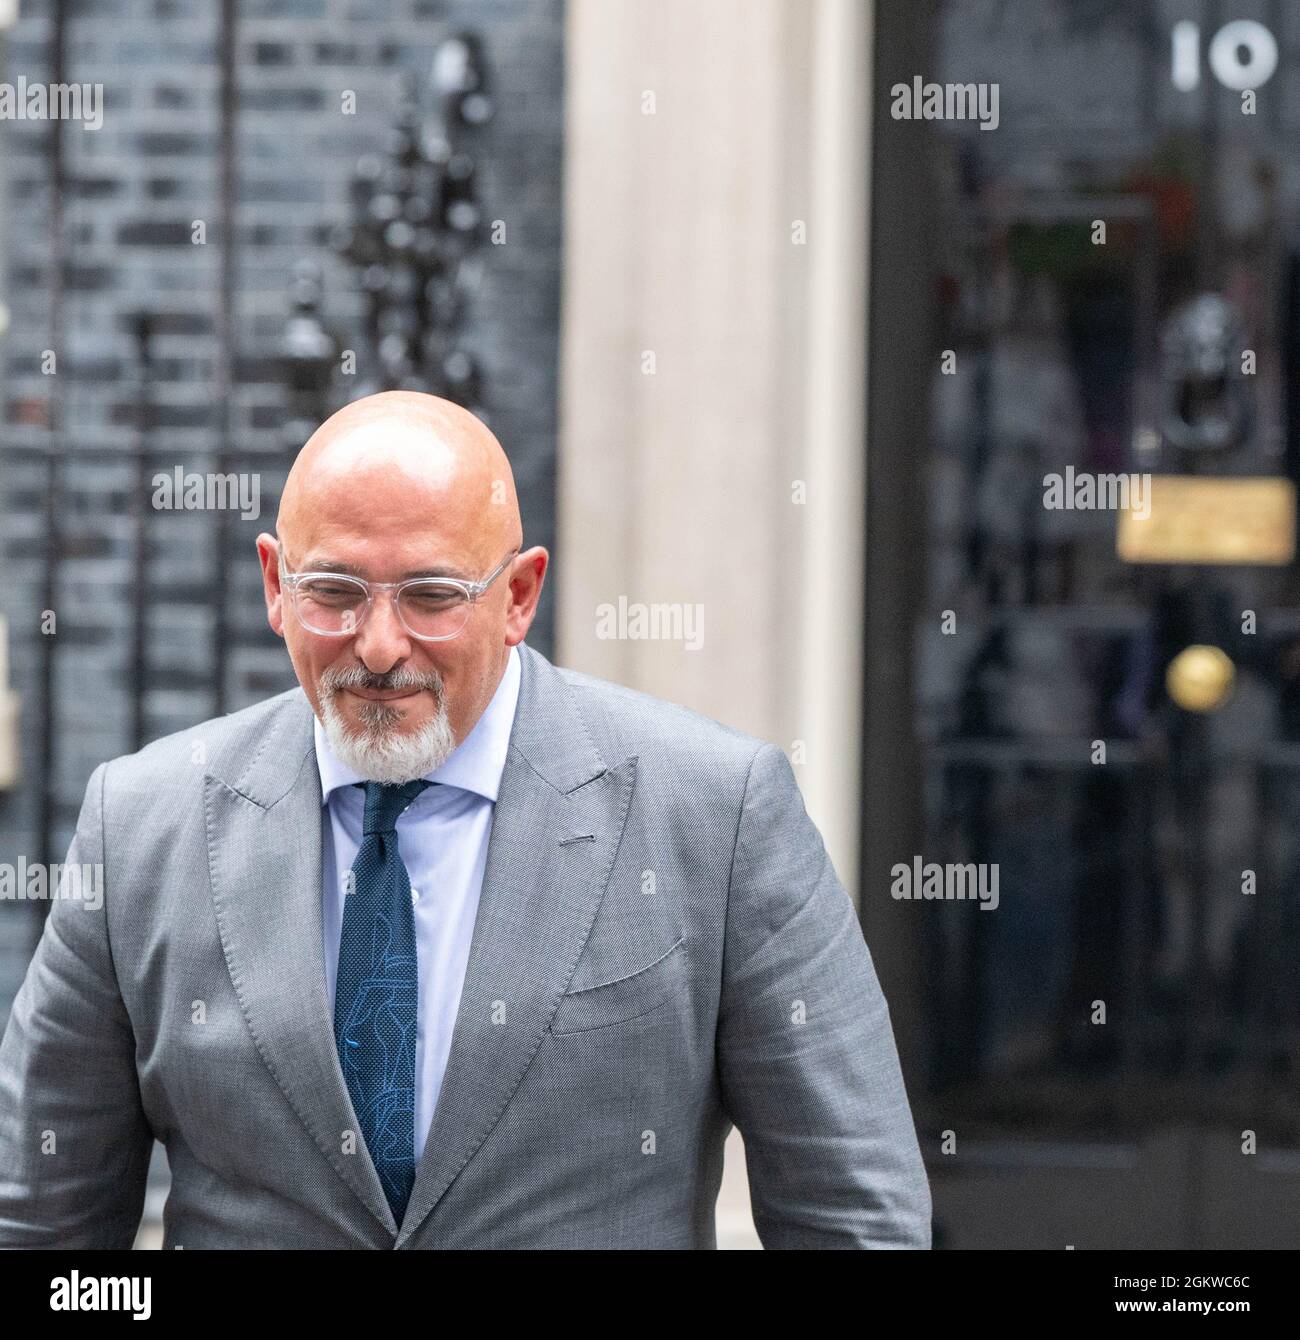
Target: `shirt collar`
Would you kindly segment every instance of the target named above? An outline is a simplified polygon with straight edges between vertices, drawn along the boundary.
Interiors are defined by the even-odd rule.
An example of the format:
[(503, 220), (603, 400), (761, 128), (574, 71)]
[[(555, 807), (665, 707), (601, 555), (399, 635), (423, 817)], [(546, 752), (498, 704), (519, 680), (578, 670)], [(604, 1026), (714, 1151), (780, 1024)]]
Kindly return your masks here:
[[(497, 799), (518, 700), (521, 672), (518, 647), (511, 647), (505, 671), (492, 699), (467, 737), (437, 769), (425, 774), (425, 780), (459, 788), (480, 795), (493, 802)], [(361, 777), (336, 758), (329, 746), (328, 739), (319, 719), (313, 718), (316, 757), (320, 778), (323, 802), (327, 804), (332, 790), (364, 781)]]

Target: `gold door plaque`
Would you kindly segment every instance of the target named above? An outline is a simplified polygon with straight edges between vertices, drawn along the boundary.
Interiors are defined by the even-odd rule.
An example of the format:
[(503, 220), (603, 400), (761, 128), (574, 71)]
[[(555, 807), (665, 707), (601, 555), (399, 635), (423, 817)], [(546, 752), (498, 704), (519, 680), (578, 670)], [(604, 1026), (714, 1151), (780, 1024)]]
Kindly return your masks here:
[(1286, 565), (1295, 559), (1296, 500), (1293, 482), (1283, 477), (1197, 477), (1159, 474), (1150, 476), (1147, 499), (1140, 510), (1126, 509), (1119, 511), (1116, 552), (1125, 562), (1163, 564), (1221, 564)]

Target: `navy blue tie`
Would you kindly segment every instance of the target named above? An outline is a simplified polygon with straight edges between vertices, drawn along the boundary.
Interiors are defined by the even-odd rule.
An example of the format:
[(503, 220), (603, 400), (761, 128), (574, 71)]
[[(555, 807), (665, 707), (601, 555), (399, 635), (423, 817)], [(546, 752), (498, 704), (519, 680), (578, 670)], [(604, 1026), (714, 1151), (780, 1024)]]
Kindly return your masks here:
[(430, 783), (421, 779), (400, 786), (366, 782), (363, 836), (352, 870), (354, 886), (345, 894), (336, 986), (334, 1026), (341, 1067), (368, 1150), (397, 1223), (400, 1227), (415, 1177), (414, 1142), (415, 1061), (418, 1012), (418, 967), (410, 879), (399, 852), (395, 825), (398, 817)]

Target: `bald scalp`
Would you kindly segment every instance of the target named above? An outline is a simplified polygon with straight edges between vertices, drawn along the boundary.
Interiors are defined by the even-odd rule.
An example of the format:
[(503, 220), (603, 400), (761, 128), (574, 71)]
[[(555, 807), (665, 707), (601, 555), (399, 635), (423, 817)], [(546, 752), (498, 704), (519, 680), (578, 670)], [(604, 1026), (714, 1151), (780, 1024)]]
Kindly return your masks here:
[(287, 477), (277, 517), (277, 530), (282, 543), (293, 545), (306, 515), (344, 496), (358, 508), (358, 521), (364, 525), (368, 480), (379, 476), (390, 483), (404, 479), (414, 488), (436, 494), (494, 548), (522, 543), (522, 529), (513, 475), (507, 455), (489, 427), (463, 407), (441, 397), (410, 391), (385, 391), (350, 402), (322, 423), (299, 452)]

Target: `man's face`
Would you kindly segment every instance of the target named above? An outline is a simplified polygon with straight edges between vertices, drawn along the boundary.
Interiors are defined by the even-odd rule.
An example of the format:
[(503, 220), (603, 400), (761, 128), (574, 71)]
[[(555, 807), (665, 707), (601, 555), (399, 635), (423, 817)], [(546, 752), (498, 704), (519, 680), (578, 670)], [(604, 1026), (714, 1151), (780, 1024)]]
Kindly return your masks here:
[(509, 646), (521, 639), (532, 612), (519, 627), (511, 586), (513, 562), (471, 607), (463, 631), (446, 641), (428, 642), (411, 635), (399, 619), (391, 592), (376, 592), (355, 633), (328, 637), (305, 628), (294, 612), (288, 590), (280, 587), (278, 567), (281, 554), (287, 572), (336, 572), (379, 582), (397, 582), (420, 576), (447, 576), (475, 582), (489, 575), (515, 546), (496, 527), (482, 524), (478, 500), (440, 481), (389, 464), (315, 486), (278, 538), (262, 536), (259, 541), (271, 625), (285, 640), (296, 674), (319, 719), (356, 741), (410, 758), (434, 748), (433, 766), (471, 731), (499, 684)]

